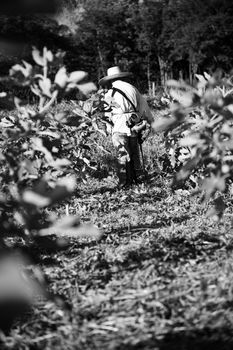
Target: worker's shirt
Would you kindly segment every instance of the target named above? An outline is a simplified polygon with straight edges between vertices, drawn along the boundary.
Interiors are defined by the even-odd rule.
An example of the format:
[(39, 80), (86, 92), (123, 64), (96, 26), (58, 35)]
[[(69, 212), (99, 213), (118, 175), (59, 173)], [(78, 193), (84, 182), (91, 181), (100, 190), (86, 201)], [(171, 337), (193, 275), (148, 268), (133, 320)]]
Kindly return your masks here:
[[(133, 85), (123, 81), (118, 80), (113, 82), (113, 88), (119, 89), (126, 95), (128, 99), (127, 99), (119, 92), (111, 89), (107, 92), (105, 96), (105, 100), (111, 108), (111, 112), (107, 112), (106, 114), (113, 123), (113, 128), (112, 133), (120, 132), (128, 135), (129, 136), (133, 136), (131, 130), (127, 125), (127, 122), (133, 113), (138, 116), (138, 120), (135, 121), (138, 122), (143, 119), (145, 119), (151, 124), (153, 120), (152, 114), (146, 100)], [(135, 106), (135, 109), (132, 107)], [(131, 105), (130, 100), (132, 103)]]

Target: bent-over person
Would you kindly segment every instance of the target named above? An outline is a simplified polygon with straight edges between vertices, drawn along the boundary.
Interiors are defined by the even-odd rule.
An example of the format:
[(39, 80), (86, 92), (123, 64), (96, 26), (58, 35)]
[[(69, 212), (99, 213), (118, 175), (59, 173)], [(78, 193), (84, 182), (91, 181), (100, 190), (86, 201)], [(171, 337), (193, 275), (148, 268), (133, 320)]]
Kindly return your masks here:
[(128, 185), (137, 184), (138, 181), (137, 174), (142, 168), (140, 159), (139, 144), (143, 142), (141, 136), (143, 131), (147, 130), (147, 135), (150, 131), (150, 125), (153, 121), (153, 117), (146, 100), (135, 86), (125, 81), (125, 79), (132, 75), (128, 72), (122, 72), (118, 66), (108, 68), (107, 76), (103, 77), (98, 83), (108, 89), (105, 95), (105, 101), (107, 105), (105, 114), (109, 119), (112, 124), (112, 139), (114, 147), (117, 149), (118, 153), (119, 168), (118, 175), (120, 182)]

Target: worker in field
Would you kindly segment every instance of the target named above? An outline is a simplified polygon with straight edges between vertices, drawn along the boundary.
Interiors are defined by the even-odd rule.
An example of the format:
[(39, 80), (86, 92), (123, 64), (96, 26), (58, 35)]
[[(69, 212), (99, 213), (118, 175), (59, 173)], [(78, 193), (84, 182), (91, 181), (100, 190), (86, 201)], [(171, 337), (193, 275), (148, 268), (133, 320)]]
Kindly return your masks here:
[(138, 170), (142, 170), (140, 159), (140, 154), (139, 149), (142, 150), (141, 145), (145, 138), (150, 133), (150, 126), (153, 121), (153, 117), (146, 100), (135, 86), (126, 81), (131, 75), (131, 73), (121, 71), (117, 65), (108, 69), (106, 76), (99, 80), (99, 84), (106, 89), (106, 91), (104, 99), (106, 103), (105, 115), (106, 115), (112, 124), (112, 139), (114, 147), (118, 150), (119, 172), (118, 174), (120, 182), (123, 186), (128, 186), (138, 183)]

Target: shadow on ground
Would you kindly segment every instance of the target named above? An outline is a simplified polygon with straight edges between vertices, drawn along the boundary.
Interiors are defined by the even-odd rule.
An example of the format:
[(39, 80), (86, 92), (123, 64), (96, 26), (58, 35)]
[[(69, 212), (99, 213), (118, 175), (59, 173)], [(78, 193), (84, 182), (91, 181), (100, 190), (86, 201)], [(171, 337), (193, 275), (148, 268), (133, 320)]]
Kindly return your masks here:
[[(145, 260), (153, 258), (163, 261), (166, 256), (166, 261), (171, 261), (175, 262), (180, 260), (181, 258), (186, 260), (191, 259), (195, 259), (204, 255), (212, 255), (221, 248), (224, 247), (224, 243), (220, 239), (206, 233), (202, 236), (197, 237), (192, 240), (189, 238), (177, 236), (160, 236), (158, 232), (152, 231), (157, 228), (168, 225), (165, 221), (156, 227), (153, 225), (144, 225), (143, 228), (139, 226), (132, 227), (131, 231), (120, 234), (116, 232), (105, 237), (109, 244), (113, 244), (116, 235), (119, 234), (121, 238), (119, 242), (119, 249), (124, 243), (125, 250), (123, 247), (125, 256), (124, 260), (128, 265), (131, 261), (140, 263)], [(187, 220), (189, 218), (185, 215), (176, 222)], [(131, 246), (130, 242), (134, 242), (134, 240), (140, 244), (137, 246)], [(139, 235), (141, 230), (141, 238)]]
[(191, 330), (187, 332), (173, 333), (169, 333), (164, 336), (162, 340), (152, 339), (144, 342), (140, 342), (136, 345), (121, 346), (116, 350), (141, 350), (139, 349), (148, 350), (233, 350), (233, 329), (217, 328), (219, 329), (204, 329), (200, 331), (198, 330)]
[[(74, 251), (70, 255), (77, 256), (77, 266), (80, 271), (85, 270), (87, 273), (79, 275), (79, 282), (88, 284), (87, 289), (94, 287), (93, 286), (103, 289), (109, 281), (116, 278), (123, 273), (138, 271), (138, 269), (145, 271), (153, 265), (156, 266), (156, 272), (158, 276), (165, 276), (171, 279), (176, 277), (172, 269), (180, 264), (183, 265), (192, 261), (206, 261), (210, 256), (212, 260), (216, 255), (216, 260), (220, 248), (224, 247), (220, 241), (214, 240), (210, 240), (209, 245), (205, 245), (203, 250), (203, 240), (199, 239), (194, 241), (190, 241), (184, 237), (172, 237), (168, 238), (160, 237), (155, 237), (152, 235), (147, 240), (145, 236), (141, 239), (130, 240), (129, 238), (120, 244), (115, 246), (113, 242), (110, 242), (109, 246), (105, 243), (99, 245), (97, 251), (95, 245), (89, 247), (83, 251), (78, 247), (71, 249)], [(90, 273), (92, 278), (87, 277)]]
[(224, 329), (220, 328), (215, 330), (207, 329), (200, 331), (196, 331), (184, 332), (172, 334), (167, 334), (159, 345), (159, 350), (189, 350), (187, 349), (194, 350), (228, 350), (233, 349), (233, 338), (232, 329)]

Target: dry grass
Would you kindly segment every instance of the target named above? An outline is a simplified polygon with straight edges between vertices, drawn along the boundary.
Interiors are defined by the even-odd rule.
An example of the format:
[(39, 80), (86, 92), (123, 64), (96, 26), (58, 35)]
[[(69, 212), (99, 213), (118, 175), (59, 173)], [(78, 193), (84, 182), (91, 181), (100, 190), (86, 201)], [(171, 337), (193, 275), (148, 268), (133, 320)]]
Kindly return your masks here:
[(229, 219), (230, 208), (222, 222), (215, 226), (210, 220), (205, 218), (206, 207), (198, 203), (198, 199), (188, 196), (187, 191), (178, 190), (172, 195), (164, 179), (158, 178), (147, 188), (142, 186), (128, 191), (114, 191), (108, 182), (91, 181), (83, 189), (83, 197), (71, 200), (70, 211), (82, 211), (83, 220), (91, 219), (102, 226), (105, 233), (100, 243), (72, 240), (68, 249), (52, 256), (44, 252), (41, 256), (41, 263), (50, 283), (50, 287), (53, 292), (64, 296), (72, 309), (68, 312), (48, 302), (40, 302), (31, 317), (24, 323), (19, 323), (4, 341), (6, 348), (11, 349), (163, 349), (232, 349), (233, 340), (231, 335), (233, 327), (232, 309), (233, 301), (233, 272), (231, 223)]

